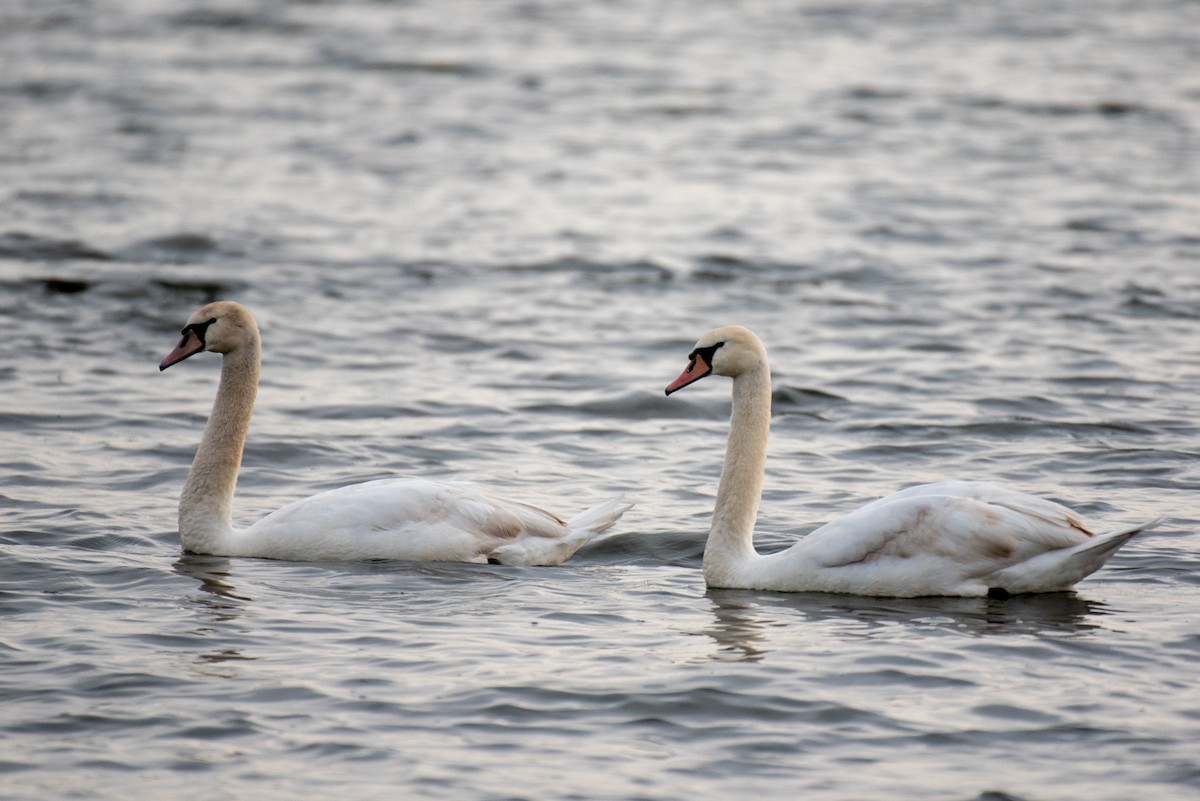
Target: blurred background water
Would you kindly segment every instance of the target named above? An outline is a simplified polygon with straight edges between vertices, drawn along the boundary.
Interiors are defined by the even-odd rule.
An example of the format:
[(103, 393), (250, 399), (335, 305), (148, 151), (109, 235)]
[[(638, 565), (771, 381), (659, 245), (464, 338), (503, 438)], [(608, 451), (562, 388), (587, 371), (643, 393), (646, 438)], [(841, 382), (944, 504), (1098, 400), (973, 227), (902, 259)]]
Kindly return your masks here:
[[(116, 0), (7, 0), (0, 9), (0, 798), (387, 799), (1045, 799), (1197, 798), (1200, 634), (1197, 516), (1200, 386), (1200, 4), (1187, 0), (936, 2), (479, 2)], [(754, 327), (772, 350), (776, 412), (758, 546), (777, 550), (822, 522), (906, 484), (946, 478), (996, 479), (1073, 505), (1101, 524), (1170, 516), (1070, 594), (1009, 599), (880, 599), (705, 590), (698, 568), (725, 441), (729, 386), (714, 380), (667, 400), (661, 394), (701, 332), (732, 321)], [(240, 523), (323, 488), (389, 475), (462, 476), (567, 514), (622, 492), (638, 503), (615, 531), (558, 569), (403, 563), (301, 564), (181, 555), (174, 507), (216, 387), (217, 358), (202, 356), (161, 375), (155, 367), (192, 310), (217, 297), (252, 307), (265, 333), (264, 377), (236, 504)]]

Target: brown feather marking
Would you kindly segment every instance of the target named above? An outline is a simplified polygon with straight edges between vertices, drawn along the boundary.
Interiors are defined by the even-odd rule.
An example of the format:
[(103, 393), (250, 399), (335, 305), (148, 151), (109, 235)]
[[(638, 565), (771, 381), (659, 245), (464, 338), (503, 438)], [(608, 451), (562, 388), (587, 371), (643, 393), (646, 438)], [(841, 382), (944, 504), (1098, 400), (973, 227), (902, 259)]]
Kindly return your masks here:
[[(930, 514), (929, 507), (920, 506), (910, 521), (905, 521), (877, 547), (863, 554), (856, 562), (863, 563), (882, 558), (892, 558), (907, 559), (914, 555), (913, 547), (919, 552), (933, 543), (936, 537), (930, 537), (928, 532), (923, 532), (922, 528)], [(918, 532), (923, 536), (917, 537)]]
[(1070, 526), (1080, 531), (1085, 535), (1089, 537), (1095, 536), (1093, 532), (1086, 528), (1077, 518), (1067, 515), (1066, 520)]
[(1006, 559), (1012, 556), (1015, 550), (1015, 546), (1010, 539), (1002, 537), (986, 537), (982, 542), (984, 554), (988, 557), (998, 559)]
[(524, 529), (524, 525), (516, 516), (503, 513), (499, 513), (490, 516), (481, 523), (482, 530), (487, 536), (499, 539), (513, 539), (520, 535)]
[(566, 521), (561, 518), (557, 515), (549, 511), (527, 503), (520, 503), (520, 505), (535, 512), (536, 512), (561, 525), (566, 525)]

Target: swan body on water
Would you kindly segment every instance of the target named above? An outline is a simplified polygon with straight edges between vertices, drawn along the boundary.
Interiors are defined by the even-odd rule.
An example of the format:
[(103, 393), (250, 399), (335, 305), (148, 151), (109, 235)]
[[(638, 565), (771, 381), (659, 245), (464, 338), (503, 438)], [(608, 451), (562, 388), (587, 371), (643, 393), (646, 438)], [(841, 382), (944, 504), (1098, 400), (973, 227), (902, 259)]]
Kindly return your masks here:
[(711, 587), (903, 597), (935, 595), (974, 596), (1063, 591), (1101, 567), (1111, 555), (1137, 533), (1158, 526), (1160, 520), (1097, 534), (1066, 506), (989, 483), (956, 481), (915, 486), (874, 501), (813, 531), (785, 551), (762, 556), (753, 547), (753, 533), (763, 484), (771, 410), (771, 381), (766, 349), (755, 333), (736, 325), (708, 331), (696, 344), (683, 373), (665, 389), (668, 395), (710, 374), (733, 377), (733, 398), (728, 445), (703, 561), (705, 582)]
[(183, 548), (192, 553), (305, 561), (388, 559), (498, 563), (512, 565), (553, 565), (562, 563), (584, 544), (612, 526), (631, 505), (611, 499), (566, 521), (537, 507), (491, 495), (466, 482), (423, 479), (382, 479), (331, 490), (288, 504), (246, 528), (232, 527), (232, 501), (260, 378), (261, 340), (256, 320), (244, 306), (227, 300), (206, 304), (189, 318), (178, 345), (160, 362), (160, 371), (204, 350), (222, 354), (221, 377), (214, 405), (179, 501), (179, 531)]

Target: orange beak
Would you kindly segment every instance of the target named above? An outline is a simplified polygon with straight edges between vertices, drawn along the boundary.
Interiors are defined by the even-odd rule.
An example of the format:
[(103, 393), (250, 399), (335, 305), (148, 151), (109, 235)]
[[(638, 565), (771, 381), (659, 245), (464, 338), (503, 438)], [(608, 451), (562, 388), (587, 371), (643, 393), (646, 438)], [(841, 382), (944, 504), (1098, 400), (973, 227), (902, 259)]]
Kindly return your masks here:
[(159, 365), (160, 371), (193, 355), (203, 350), (205, 345), (196, 332), (189, 327), (185, 331), (179, 343), (162, 360)]
[(712, 366), (706, 361), (702, 355), (697, 353), (691, 360), (685, 370), (672, 382), (665, 388), (665, 394), (668, 395), (712, 373)]

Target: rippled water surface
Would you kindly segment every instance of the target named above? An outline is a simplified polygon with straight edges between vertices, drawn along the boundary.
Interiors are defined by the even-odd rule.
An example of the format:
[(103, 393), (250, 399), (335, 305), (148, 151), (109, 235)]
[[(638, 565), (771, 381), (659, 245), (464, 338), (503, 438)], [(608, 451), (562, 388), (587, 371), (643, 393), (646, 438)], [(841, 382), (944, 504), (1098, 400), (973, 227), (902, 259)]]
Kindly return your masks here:
[[(1185, 0), (940, 2), (264, 2), (14, 0), (0, 8), (0, 798), (543, 799), (1185, 799), (1200, 795), (1200, 567), (1197, 502), (1200, 479), (1200, 5)], [(1166, 514), (1168, 525), (1131, 543), (1073, 593), (1009, 599), (882, 599), (706, 590), (698, 569), (725, 441), (729, 384), (713, 379), (668, 400), (661, 394), (701, 332), (732, 321), (756, 328), (772, 352), (776, 410), (758, 546), (777, 550), (822, 522), (906, 484), (945, 478), (995, 479), (1063, 502), (1112, 527)], [(216, 387), (217, 358), (200, 356), (161, 375), (155, 367), (194, 308), (213, 298), (237, 299), (256, 311), (265, 336), (264, 378), (236, 502), (241, 523), (317, 490), (389, 475), (463, 476), (567, 514), (620, 493), (637, 502), (613, 534), (557, 569), (398, 563), (302, 564), (181, 554), (174, 507)]]

